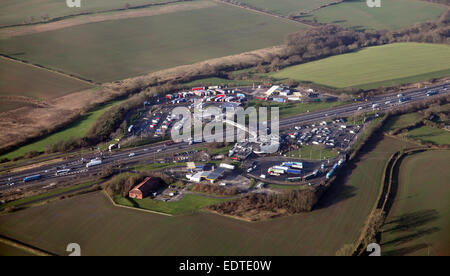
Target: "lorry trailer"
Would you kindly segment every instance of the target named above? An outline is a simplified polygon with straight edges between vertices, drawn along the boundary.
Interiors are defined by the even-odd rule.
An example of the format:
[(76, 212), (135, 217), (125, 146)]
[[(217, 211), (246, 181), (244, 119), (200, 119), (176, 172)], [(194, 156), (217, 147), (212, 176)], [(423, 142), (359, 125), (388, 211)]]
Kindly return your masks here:
[(25, 182), (29, 182), (41, 179), (41, 175), (39, 174), (35, 175), (34, 175), (26, 177), (22, 180)]

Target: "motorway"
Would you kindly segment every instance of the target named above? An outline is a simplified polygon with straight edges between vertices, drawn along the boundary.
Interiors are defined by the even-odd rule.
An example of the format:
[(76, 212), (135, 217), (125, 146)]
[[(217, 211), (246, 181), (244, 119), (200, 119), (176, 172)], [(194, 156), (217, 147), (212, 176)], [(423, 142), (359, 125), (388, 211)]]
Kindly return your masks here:
[[(88, 176), (99, 172), (107, 165), (123, 163), (137, 162), (154, 158), (158, 156), (198, 147), (201, 146), (201, 143), (190, 145), (184, 142), (171, 145), (157, 144), (113, 152), (103, 155), (103, 163), (96, 167), (86, 168), (86, 164), (82, 162), (81, 157), (88, 161), (100, 156), (99, 154), (91, 153), (65, 161), (6, 175), (0, 176), (0, 190), (4, 190), (24, 185), (33, 184), (73, 177), (73, 175), (79, 175)], [(334, 117), (344, 117), (352, 115), (358, 112), (365, 112), (372, 111), (372, 104), (379, 104), (378, 110), (383, 111), (394, 109), (406, 104), (423, 100), (449, 93), (449, 89), (450, 83), (419, 89), (414, 89), (401, 92), (406, 97), (412, 97), (409, 101), (402, 104), (398, 104), (397, 93), (384, 95), (375, 97), (368, 102), (358, 102), (330, 109), (307, 113), (300, 114), (289, 118), (280, 119), (280, 129), (283, 129), (295, 126), (319, 121)], [(22, 182), (24, 177), (39, 174), (42, 176), (42, 180), (26, 183)], [(68, 175), (58, 176), (54, 175), (58, 169), (70, 168)], [(425, 92), (432, 90), (439, 90), (439, 94), (435, 96), (427, 97)], [(129, 158), (129, 153), (133, 153), (136, 155)], [(390, 100), (391, 104), (384, 104)], [(7, 183), (15, 183), (11, 186)], [(358, 110), (359, 106), (363, 109)]]

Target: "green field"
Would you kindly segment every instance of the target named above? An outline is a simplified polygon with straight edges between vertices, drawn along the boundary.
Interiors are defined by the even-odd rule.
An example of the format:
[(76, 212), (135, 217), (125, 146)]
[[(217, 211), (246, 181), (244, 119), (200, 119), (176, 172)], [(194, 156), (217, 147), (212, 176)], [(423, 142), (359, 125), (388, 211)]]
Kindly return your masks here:
[[(2, 0), (2, 8), (0, 11), (0, 26), (23, 24), (25, 19), (29, 23), (42, 21), (42, 18), (47, 16), (51, 19), (70, 15), (74, 15), (89, 12), (94, 12), (105, 11), (115, 9), (123, 9), (128, 2), (131, 7), (146, 4), (160, 2), (168, 2), (163, 0), (95, 0), (81, 1), (81, 8), (68, 8), (65, 0), (23, 0), (19, 1), (15, 0)], [(34, 21), (30, 21), (31, 17), (33, 17)]]
[(0, 52), (38, 64), (57, 69), (100, 82), (112, 81), (186, 64), (190, 64), (209, 59), (282, 44), (286, 34), (305, 28), (304, 25), (226, 5), (208, 1), (212, 7), (180, 11), (164, 14), (138, 18), (133, 18), (80, 25), (58, 30), (10, 38), (0, 41)]
[(335, 1), (331, 0), (279, 0), (275, 1), (271, 0), (239, 0), (238, 2), (245, 4), (252, 7), (269, 11), (277, 14), (286, 16), (291, 13), (300, 12), (307, 12), (320, 7), (321, 6)]
[(117, 196), (114, 197), (115, 202), (121, 205), (149, 210), (168, 214), (177, 215), (184, 214), (196, 211), (205, 207), (221, 203), (227, 201), (227, 199), (217, 199), (204, 196), (191, 194), (183, 195), (183, 198), (177, 201), (171, 202), (165, 202), (157, 200), (153, 200), (148, 198), (142, 200), (138, 200), (130, 199), (125, 197)]
[(335, 56), (312, 62), (286, 68), (278, 72), (272, 73), (269, 76), (279, 79), (292, 79), (307, 82), (312, 82), (317, 84), (335, 88), (356, 88), (369, 89), (384, 86), (391, 86), (450, 75), (450, 46), (435, 44), (413, 43), (396, 43), (387, 45), (365, 48), (356, 52)]
[(386, 221), (382, 235), (381, 247), (383, 255), (450, 255), (450, 249), (450, 200), (450, 181), (450, 151), (429, 151), (415, 154), (404, 159), (400, 167), (398, 190), (393, 206)]
[(5, 154), (1, 155), (0, 158), (7, 158), (12, 159), (16, 157), (23, 156), (26, 152), (34, 151), (43, 152), (48, 144), (49, 145), (54, 144), (62, 140), (66, 140), (73, 137), (74, 138), (83, 137), (89, 129), (94, 122), (106, 111), (114, 105), (120, 103), (118, 100), (117, 102), (113, 102), (92, 110), (85, 115), (81, 118), (71, 125), (67, 127), (62, 130), (44, 137), (36, 141), (21, 147), (15, 150)]
[(445, 130), (428, 126), (420, 126), (422, 127), (415, 128), (409, 131), (407, 135), (410, 138), (421, 141), (426, 142), (432, 143), (436, 145), (450, 144), (450, 132)]
[(46, 205), (30, 208), (0, 217), (0, 234), (4, 235), (55, 253), (65, 255), (65, 249), (68, 243), (76, 241), (81, 245), (84, 255), (243, 255), (333, 255), (340, 247), (357, 239), (364, 223), (378, 195), (384, 166), (390, 155), (406, 145), (396, 139), (384, 138), (374, 150), (365, 156), (348, 181), (335, 185), (325, 197), (318, 208), (312, 212), (255, 223), (249, 223), (204, 212), (199, 212), (187, 215), (169, 217), (115, 207), (109, 201), (102, 193), (92, 193), (50, 203)]
[(390, 118), (389, 120), (384, 127), (385, 132), (386, 131), (391, 131), (402, 128), (410, 126), (422, 120), (423, 116), (417, 113), (409, 113)]
[(323, 8), (305, 16), (305, 19), (311, 20), (315, 17), (319, 23), (332, 23), (361, 30), (368, 29), (399, 29), (418, 23), (437, 20), (446, 10), (446, 6), (432, 3), (426, 1), (412, 0), (382, 0), (381, 7), (377, 8), (369, 8), (366, 3), (366, 0), (357, 0), (353, 1), (347, 1), (343, 3)]
[(44, 100), (49, 100), (74, 92), (87, 89), (92, 87), (92, 85), (86, 83), (66, 76), (43, 69), (38, 68), (18, 62), (0, 58), (0, 96), (24, 96)]

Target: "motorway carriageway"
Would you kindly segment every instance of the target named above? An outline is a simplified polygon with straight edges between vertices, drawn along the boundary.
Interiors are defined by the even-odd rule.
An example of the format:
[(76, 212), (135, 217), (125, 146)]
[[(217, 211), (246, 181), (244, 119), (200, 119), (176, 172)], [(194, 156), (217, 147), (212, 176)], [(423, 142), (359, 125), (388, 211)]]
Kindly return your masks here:
[[(0, 177), (0, 190), (4, 190), (10, 188), (16, 188), (25, 184), (30, 185), (59, 178), (61, 179), (69, 177), (74, 174), (97, 173), (105, 166), (120, 162), (127, 163), (151, 159), (157, 156), (180, 151), (184, 149), (188, 149), (200, 147), (204, 143), (198, 143), (191, 145), (185, 142), (166, 146), (163, 144), (153, 145), (149, 145), (137, 148), (114, 152), (108, 155), (104, 155), (103, 164), (87, 169), (85, 163), (81, 162), (81, 158), (73, 158), (70, 160), (20, 172)], [(379, 104), (379, 110), (382, 111), (397, 108), (405, 104), (431, 98), (426, 96), (427, 91), (432, 90), (438, 90), (439, 94), (434, 97), (449, 93), (449, 83), (431, 87), (406, 91), (401, 93), (406, 97), (411, 97), (410, 100), (402, 104), (398, 103), (397, 93), (375, 97), (369, 102), (359, 102), (326, 110), (301, 114), (280, 120), (280, 130), (297, 125), (324, 120), (334, 117), (344, 117), (352, 115), (358, 112), (365, 112), (372, 111), (372, 104)], [(41, 174), (42, 180), (26, 183), (22, 182), (24, 177), (38, 174)], [(61, 168), (71, 168), (69, 175), (61, 176), (56, 176), (56, 167)], [(84, 159), (88, 161), (98, 156), (91, 153), (83, 156)], [(135, 153), (135, 157), (129, 157), (129, 153)], [(8, 186), (7, 183), (16, 183), (12, 186)], [(387, 100), (392, 103), (386, 105)], [(358, 111), (359, 106), (364, 108)]]

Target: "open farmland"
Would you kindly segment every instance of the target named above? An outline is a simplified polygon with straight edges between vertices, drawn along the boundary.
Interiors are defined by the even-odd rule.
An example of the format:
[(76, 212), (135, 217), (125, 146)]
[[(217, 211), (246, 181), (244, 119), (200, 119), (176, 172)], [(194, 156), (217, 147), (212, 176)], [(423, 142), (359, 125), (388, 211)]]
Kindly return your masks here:
[(71, 138), (83, 137), (89, 129), (94, 122), (106, 111), (114, 105), (120, 102), (113, 102), (92, 110), (75, 122), (62, 130), (49, 135), (43, 137), (34, 142), (30, 143), (8, 153), (1, 155), (0, 158), (7, 158), (12, 159), (16, 157), (23, 156), (26, 152), (34, 151), (43, 152), (48, 144), (49, 145), (54, 144), (62, 140), (67, 140)]
[(269, 75), (278, 79), (292, 79), (307, 82), (312, 82), (317, 84), (335, 88), (356, 88), (369, 89), (384, 86), (391, 86), (425, 80), (450, 75), (450, 46), (435, 44), (413, 43), (396, 43), (387, 45), (365, 48), (356, 52), (335, 56), (312, 62), (290, 67), (271, 74)]
[(450, 144), (450, 132), (445, 130), (433, 127), (427, 126), (420, 126), (422, 127), (415, 128), (409, 131), (407, 135), (408, 137), (416, 140), (420, 140), (420, 141), (432, 143), (436, 145)]
[(450, 212), (450, 195), (449, 191), (450, 167), (450, 151), (441, 151), (430, 151), (414, 154), (405, 158), (401, 163), (399, 177), (398, 189), (393, 206), (386, 221), (382, 235), (382, 255), (450, 255)]
[(388, 131), (392, 131), (398, 129), (410, 126), (416, 123), (421, 121), (423, 118), (423, 116), (417, 113), (406, 113), (408, 114), (404, 114), (397, 116), (392, 117), (384, 126), (384, 130)]
[(189, 64), (208, 59), (230, 55), (281, 44), (286, 34), (300, 30), (307, 26), (290, 21), (210, 1), (195, 1), (183, 4), (187, 6), (205, 3), (205, 8), (200, 8), (144, 17), (115, 20), (75, 26), (63, 29), (9, 38), (1, 41), (0, 46), (1, 53), (48, 67), (54, 68), (100, 82), (110, 81), (139, 75), (185, 64)]
[(33, 98), (33, 99), (48, 100), (74, 92), (84, 90), (92, 87), (92, 85), (76, 79), (27, 64), (22, 63), (3, 58), (0, 58), (0, 96), (21, 96)]
[(19, 1), (15, 0), (2, 0), (2, 8), (0, 11), (0, 26), (4, 26), (38, 22), (61, 17), (85, 13), (98, 12), (125, 8), (127, 3), (131, 7), (155, 3), (171, 2), (169, 0), (166, 1), (162, 0), (97, 0), (81, 1), (83, 2), (80, 8), (68, 8), (65, 0), (23, 0)]
[(446, 11), (446, 6), (429, 2), (416, 0), (383, 0), (380, 8), (369, 8), (366, 3), (366, 0), (356, 0), (354, 1), (349, 1), (323, 8), (305, 16), (304, 19), (311, 20), (315, 17), (319, 23), (332, 23), (361, 30), (368, 29), (400, 29), (416, 23), (436, 20)]
[(254, 223), (249, 223), (204, 212), (199, 212), (183, 216), (167, 217), (123, 208), (113, 207), (110, 201), (101, 193), (93, 193), (50, 203), (46, 205), (35, 207), (0, 217), (0, 234), (58, 254), (66, 254), (65, 250), (67, 243), (75, 241), (80, 244), (85, 255), (254, 255), (334, 255), (336, 251), (345, 244), (356, 240), (365, 221), (378, 195), (384, 166), (390, 155), (408, 144), (389, 138), (384, 138), (372, 151), (364, 156), (347, 181), (336, 184), (324, 198), (321, 204), (313, 212)]
[(16, 109), (22, 107), (29, 106), (30, 104), (23, 102), (19, 102), (2, 100), (0, 104), (0, 114), (1, 112), (5, 112), (7, 111)]
[(271, 0), (239, 0), (238, 2), (245, 4), (249, 6), (264, 10), (267, 10), (274, 13), (285, 16), (289, 15), (290, 13), (301, 12), (307, 12), (333, 2), (336, 2), (336, 0), (279, 0), (275, 1)]

